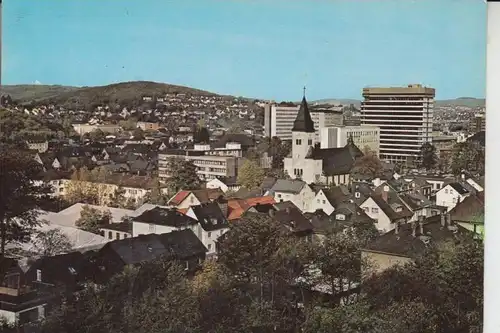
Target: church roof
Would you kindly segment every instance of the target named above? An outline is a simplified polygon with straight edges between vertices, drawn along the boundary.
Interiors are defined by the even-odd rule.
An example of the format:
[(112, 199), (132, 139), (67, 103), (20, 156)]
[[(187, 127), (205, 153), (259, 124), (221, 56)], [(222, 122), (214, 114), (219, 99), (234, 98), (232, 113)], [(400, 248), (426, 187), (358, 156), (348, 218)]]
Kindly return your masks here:
[(345, 147), (337, 148), (332, 148), (322, 149), (317, 146), (312, 149), (311, 154), (307, 157), (316, 160), (323, 160), (323, 172), (328, 176), (345, 174), (349, 173), (354, 165), (356, 159), (364, 155), (357, 146), (349, 139)]
[(294, 132), (301, 132), (314, 133), (315, 131), (314, 127), (314, 123), (311, 117), (308, 106), (305, 96), (304, 96), (302, 100), (301, 105), (294, 123), (292, 130)]

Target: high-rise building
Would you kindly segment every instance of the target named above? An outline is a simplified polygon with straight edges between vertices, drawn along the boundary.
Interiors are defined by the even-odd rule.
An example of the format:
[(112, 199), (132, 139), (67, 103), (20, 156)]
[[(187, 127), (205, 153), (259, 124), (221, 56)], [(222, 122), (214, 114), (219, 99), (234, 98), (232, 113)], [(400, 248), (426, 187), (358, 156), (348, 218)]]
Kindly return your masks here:
[[(283, 104), (267, 104), (265, 107), (265, 115), (264, 124), (265, 130), (264, 135), (267, 137), (277, 137), (283, 140), (292, 140), (292, 127), (299, 111), (300, 105), (281, 103)], [(340, 108), (331, 106), (319, 105), (313, 105), (309, 107), (310, 111), (310, 115), (314, 123), (315, 131), (315, 138), (318, 143), (320, 141), (319, 134), (321, 128), (335, 126), (343, 125), (343, 114)]]
[(426, 142), (432, 143), (433, 116), (435, 89), (416, 84), (405, 87), (391, 87), (363, 88), (363, 94), (364, 100), (361, 105), (361, 124), (380, 127), (380, 158), (387, 161), (396, 162), (406, 162), (410, 160), (416, 160), (420, 159), (421, 146)]
[(477, 115), (476, 113), (470, 124), (471, 130), (475, 133), (476, 133), (487, 130), (486, 129), (486, 120), (485, 113), (478, 113)]

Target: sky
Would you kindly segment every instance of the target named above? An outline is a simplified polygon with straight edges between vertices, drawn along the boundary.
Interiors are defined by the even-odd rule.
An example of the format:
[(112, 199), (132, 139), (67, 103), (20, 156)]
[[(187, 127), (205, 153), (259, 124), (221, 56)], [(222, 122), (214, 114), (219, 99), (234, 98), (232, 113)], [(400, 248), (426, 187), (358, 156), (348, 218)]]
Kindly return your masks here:
[(339, 98), (361, 99), (361, 88), (371, 86), (402, 86), (416, 82), (435, 88), (438, 100), (462, 97), (484, 97), (486, 70), (486, 3), (478, 0), (182, 0), (3, 0), (3, 45), (2, 84), (30, 84), (34, 83), (85, 86), (105, 85), (118, 82), (142, 80), (184, 85), (223, 94), (278, 100), (299, 100), (306, 85), (308, 99)]

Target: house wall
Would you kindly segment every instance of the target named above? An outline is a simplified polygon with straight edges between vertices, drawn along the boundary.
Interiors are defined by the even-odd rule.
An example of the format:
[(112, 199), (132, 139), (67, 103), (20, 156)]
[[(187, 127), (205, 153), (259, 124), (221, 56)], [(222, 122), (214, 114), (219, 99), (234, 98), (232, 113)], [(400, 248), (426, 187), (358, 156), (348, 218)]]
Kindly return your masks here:
[(229, 190), (229, 187), (220, 180), (216, 178), (211, 180), (206, 183), (206, 187), (209, 189), (215, 189), (219, 188), (220, 189), (225, 193)]
[(313, 200), (314, 200), (315, 194), (309, 186), (304, 186), (300, 193), (297, 194), (284, 192), (275, 192), (274, 198), (276, 202), (290, 201), (296, 206), (303, 212), (307, 212), (310, 211)]
[(114, 240), (122, 239), (126, 238), (130, 238), (132, 237), (132, 233), (122, 231), (118, 231), (104, 228), (101, 228), (100, 231), (101, 236), (102, 236), (111, 241)]
[(372, 271), (376, 273), (380, 273), (389, 268), (398, 265), (404, 265), (411, 262), (411, 258), (387, 254), (368, 251), (361, 251), (361, 257), (363, 261), (368, 263), (367, 266)]
[(391, 221), (389, 218), (375, 202), (372, 198), (367, 198), (360, 206), (365, 212), (369, 217), (377, 221), (376, 228), (380, 231), (387, 232), (394, 229), (395, 225)]
[(169, 226), (139, 222), (134, 221), (133, 224), (132, 234), (134, 238), (140, 235), (154, 234), (158, 234), (169, 233), (178, 229), (170, 226)]
[(192, 206), (196, 205), (200, 205), (201, 203), (196, 196), (192, 193), (191, 193), (176, 207), (179, 209), (186, 209), (191, 207)]
[(203, 230), (201, 239), (200, 239), (205, 246), (208, 250), (207, 255), (213, 254), (216, 253), (216, 242), (219, 237), (226, 233), (229, 229), (227, 228), (222, 228), (224, 229), (220, 229), (211, 231), (207, 231)]
[(334, 211), (335, 210), (333, 206), (330, 203), (321, 189), (316, 195), (312, 201), (311, 205), (310, 206), (309, 212), (314, 212), (319, 209), (323, 210), (327, 215), (331, 215)]
[(458, 200), (462, 201), (469, 195), (462, 195), (458, 193), (449, 185), (447, 185), (444, 187), (436, 193), (436, 204), (438, 205), (447, 207), (447, 211), (449, 211), (455, 207), (458, 201)]

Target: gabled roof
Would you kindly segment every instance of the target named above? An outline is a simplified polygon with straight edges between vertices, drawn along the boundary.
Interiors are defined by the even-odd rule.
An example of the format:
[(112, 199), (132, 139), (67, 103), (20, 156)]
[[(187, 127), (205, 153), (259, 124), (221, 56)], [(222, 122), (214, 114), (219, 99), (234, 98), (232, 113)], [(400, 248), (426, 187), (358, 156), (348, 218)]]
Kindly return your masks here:
[(420, 193), (405, 193), (400, 195), (401, 200), (413, 211), (419, 210), (430, 206), (434, 204), (433, 203)]
[(333, 207), (336, 207), (337, 205), (350, 199), (351, 196), (345, 187), (337, 186), (333, 186), (335, 187), (321, 189), (320, 191), (322, 191), (329, 202)]
[(229, 226), (228, 222), (218, 203), (214, 202), (202, 204), (201, 205), (191, 206), (191, 208), (202, 228), (206, 231), (211, 231), (226, 228), (230, 227)]
[(123, 263), (127, 265), (150, 261), (163, 256), (171, 257), (173, 259), (181, 260), (204, 254), (208, 251), (191, 229), (185, 229), (184, 230), (169, 232), (171, 233), (140, 235), (142, 236), (113, 241), (107, 244), (101, 251), (112, 250), (121, 259)]
[(218, 188), (214, 189), (210, 189), (188, 190), (182, 190), (180, 191), (170, 199), (169, 204), (174, 205), (180, 205), (191, 193), (198, 199), (200, 203), (207, 203), (217, 199), (225, 194), (221, 189)]
[(456, 205), (450, 212), (451, 220), (458, 222), (466, 222), (480, 224), (484, 224), (484, 211), (485, 207), (484, 200), (484, 192), (480, 192), (475, 195), (471, 195), (467, 197), (461, 202)]
[(424, 252), (428, 246), (424, 242), (434, 243), (456, 238), (457, 234), (468, 233), (462, 228), (456, 225), (457, 231), (450, 230), (450, 227), (441, 227), (441, 215), (435, 215), (423, 221), (424, 225), (423, 228), (424, 234), (420, 234), (420, 229), (418, 225), (416, 228), (416, 237), (413, 237), (411, 224), (405, 224), (400, 226), (397, 234), (392, 230), (380, 236), (367, 246), (365, 250), (385, 253), (413, 258)]
[(241, 218), (246, 211), (253, 207), (256, 207), (257, 211), (259, 206), (268, 206), (274, 204), (276, 202), (272, 196), (265, 196), (261, 197), (257, 197), (245, 199), (228, 199), (228, 220), (233, 220)]
[(460, 194), (462, 195), (470, 193), (461, 183), (457, 182), (452, 182), (454, 183), (447, 184)]
[[(369, 197), (377, 204), (377, 205), (388, 217), (392, 221), (404, 218), (410, 218), (413, 214), (406, 206), (401, 200), (397, 194), (391, 190), (388, 194), (387, 202), (386, 202), (380, 193), (375, 193)], [(400, 207), (402, 211), (396, 211), (396, 207)]]
[(310, 221), (306, 218), (298, 208), (287, 208), (287, 209), (276, 211), (270, 216), (275, 220), (286, 226), (293, 232), (298, 232), (311, 231), (313, 230), (313, 226)]
[(344, 174), (349, 174), (357, 158), (361, 157), (364, 155), (357, 146), (349, 142), (346, 146), (339, 148), (332, 148), (322, 149), (318, 146), (316, 146), (311, 150), (311, 154), (306, 157), (316, 160), (322, 160), (323, 172), (328, 176)]
[(304, 96), (301, 103), (300, 107), (293, 125), (292, 130), (294, 132), (299, 132), (314, 133), (315, 131), (314, 127), (314, 123), (311, 117), (306, 98)]
[(162, 225), (178, 228), (185, 227), (199, 223), (195, 219), (183, 214), (175, 209), (171, 208), (163, 208), (158, 206), (154, 208), (144, 212), (140, 215), (133, 218), (133, 221), (144, 223)]
[(274, 193), (279, 192), (290, 193), (297, 194), (301, 192), (303, 188), (307, 185), (307, 183), (301, 180), (292, 180), (278, 179), (273, 186), (270, 191), (270, 192)]

